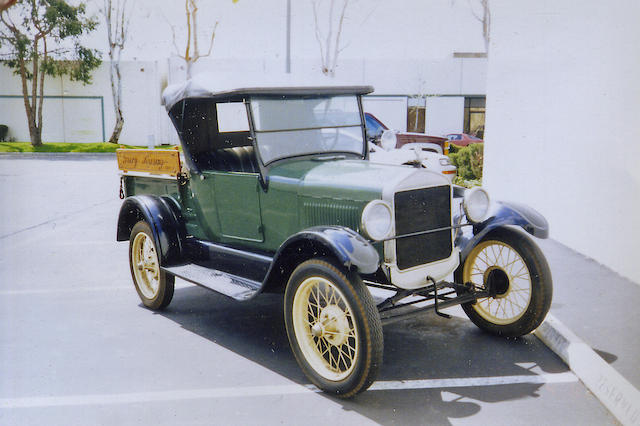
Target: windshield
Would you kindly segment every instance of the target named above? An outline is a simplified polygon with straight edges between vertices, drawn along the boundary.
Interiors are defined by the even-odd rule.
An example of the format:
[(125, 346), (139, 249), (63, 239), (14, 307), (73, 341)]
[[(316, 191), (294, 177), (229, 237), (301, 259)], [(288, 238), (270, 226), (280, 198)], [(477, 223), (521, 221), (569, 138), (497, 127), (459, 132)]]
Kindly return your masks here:
[(336, 153), (351, 153), (362, 155), (364, 150), (360, 111), (357, 97), (353, 95), (339, 96), (304, 98), (273, 98), (251, 97), (251, 107), (260, 157), (265, 165), (282, 158), (313, 154)]

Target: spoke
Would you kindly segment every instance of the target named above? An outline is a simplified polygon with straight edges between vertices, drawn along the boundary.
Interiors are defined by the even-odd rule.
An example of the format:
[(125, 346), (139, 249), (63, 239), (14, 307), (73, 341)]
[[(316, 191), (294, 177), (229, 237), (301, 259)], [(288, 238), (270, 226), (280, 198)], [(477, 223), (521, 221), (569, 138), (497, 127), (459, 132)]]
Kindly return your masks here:
[(510, 298), (509, 299), (508, 298), (510, 304), (511, 303), (512, 306), (515, 306), (520, 309), (519, 310), (518, 312), (520, 312), (524, 311), (525, 308), (519, 304), (514, 300)]
[[(324, 355), (328, 350), (329, 346), (324, 339), (325, 338), (318, 338), (317, 342), (317, 346), (321, 357), (324, 357)], [(324, 346), (324, 350), (323, 348)]]
[[(311, 306), (312, 305), (308, 305), (308, 309), (307, 312), (308, 312), (306, 324), (307, 323), (311, 328), (315, 322), (315, 317), (312, 311)], [(309, 318), (310, 316), (311, 320), (310, 322)]]
[(356, 351), (355, 347), (350, 345), (347, 339), (347, 343), (344, 344), (350, 349), (351, 353), (350, 357), (353, 358), (354, 354), (355, 356)]
[[(526, 267), (527, 266), (523, 263), (519, 270), (518, 270), (516, 274), (513, 274), (512, 272), (511, 276), (515, 278), (516, 277), (520, 277), (522, 274), (522, 270), (527, 271)], [(527, 272), (525, 276), (528, 276), (528, 274)]]
[[(487, 262), (489, 261), (488, 257), (484, 251), (484, 249), (481, 253), (480, 252), (476, 258), (476, 259), (482, 261), (487, 267), (491, 267), (493, 265)], [(483, 253), (485, 257), (485, 259), (483, 259), (480, 257)]]
[(329, 361), (329, 365), (335, 370), (336, 361), (332, 351), (331, 348), (334, 346), (329, 345), (328, 348)]
[(329, 300), (327, 299), (326, 290), (327, 289), (322, 289), (322, 292), (318, 286), (318, 290), (319, 294), (325, 302), (325, 305), (323, 306), (326, 306), (330, 304)]
[(321, 286), (317, 285), (314, 287), (316, 291), (315, 297), (316, 299), (316, 304), (317, 304), (319, 309), (322, 309), (322, 299), (320, 296), (320, 287)]
[(498, 264), (498, 260), (503, 260), (503, 264), (504, 263), (503, 256), (502, 258), (504, 248), (505, 247), (501, 245), (499, 249), (498, 257), (496, 259), (496, 264)]
[[(497, 263), (496, 246), (494, 245), (492, 245), (487, 248), (490, 248), (491, 253), (493, 256), (493, 260), (492, 265), (494, 265)], [(487, 260), (489, 260), (489, 258), (487, 255)]]
[(525, 306), (528, 304), (530, 292), (527, 292), (526, 296), (522, 294), (519, 293), (519, 291), (514, 294), (514, 297), (520, 298), (520, 300)]
[(342, 355), (342, 358), (345, 364), (345, 368), (348, 369), (352, 363), (353, 361), (351, 355), (345, 351), (342, 350), (342, 346), (346, 346), (345, 345), (341, 345), (341, 346), (339, 349)]
[(504, 267), (505, 271), (508, 267), (511, 274), (513, 266), (516, 262), (521, 261), (520, 257), (516, 254), (514, 254), (514, 259), (506, 264)]
[(502, 299), (499, 304), (500, 307), (502, 307), (502, 311), (504, 316), (502, 318), (507, 317), (506, 306), (507, 304), (505, 300), (503, 303)]
[(338, 304), (335, 302), (337, 302), (335, 290), (332, 287), (330, 290), (329, 301), (329, 303), (333, 305)]
[(342, 361), (346, 367), (346, 362), (343, 357), (343, 354), (339, 347), (336, 347), (338, 354), (336, 362), (336, 369), (339, 370), (340, 370), (340, 360), (342, 360)]

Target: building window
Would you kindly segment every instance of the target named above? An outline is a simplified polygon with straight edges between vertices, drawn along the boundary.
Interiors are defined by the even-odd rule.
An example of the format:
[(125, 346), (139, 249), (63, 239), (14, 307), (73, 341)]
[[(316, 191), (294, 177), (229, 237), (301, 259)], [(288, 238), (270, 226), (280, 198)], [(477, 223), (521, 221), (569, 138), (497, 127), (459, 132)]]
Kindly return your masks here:
[(486, 97), (465, 97), (464, 118), (464, 133), (476, 136), (483, 139), (484, 133), (486, 102)]

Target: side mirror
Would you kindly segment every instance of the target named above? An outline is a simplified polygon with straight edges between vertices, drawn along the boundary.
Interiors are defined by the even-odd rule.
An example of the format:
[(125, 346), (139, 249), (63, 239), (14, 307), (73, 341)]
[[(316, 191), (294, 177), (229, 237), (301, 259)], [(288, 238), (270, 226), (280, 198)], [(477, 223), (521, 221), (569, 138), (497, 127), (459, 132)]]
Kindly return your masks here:
[(396, 148), (397, 140), (396, 131), (392, 130), (385, 130), (382, 134), (380, 139), (380, 143), (382, 147), (385, 151), (390, 151)]

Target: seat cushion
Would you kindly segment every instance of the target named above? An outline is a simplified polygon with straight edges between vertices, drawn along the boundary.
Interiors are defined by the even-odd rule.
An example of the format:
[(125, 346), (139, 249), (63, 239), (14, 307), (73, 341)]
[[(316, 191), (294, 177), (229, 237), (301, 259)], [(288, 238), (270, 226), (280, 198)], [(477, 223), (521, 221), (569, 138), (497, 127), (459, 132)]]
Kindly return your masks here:
[(215, 170), (242, 172), (249, 173), (258, 173), (259, 169), (253, 146), (241, 146), (243, 147), (238, 147), (219, 149), (213, 153), (212, 166)]

